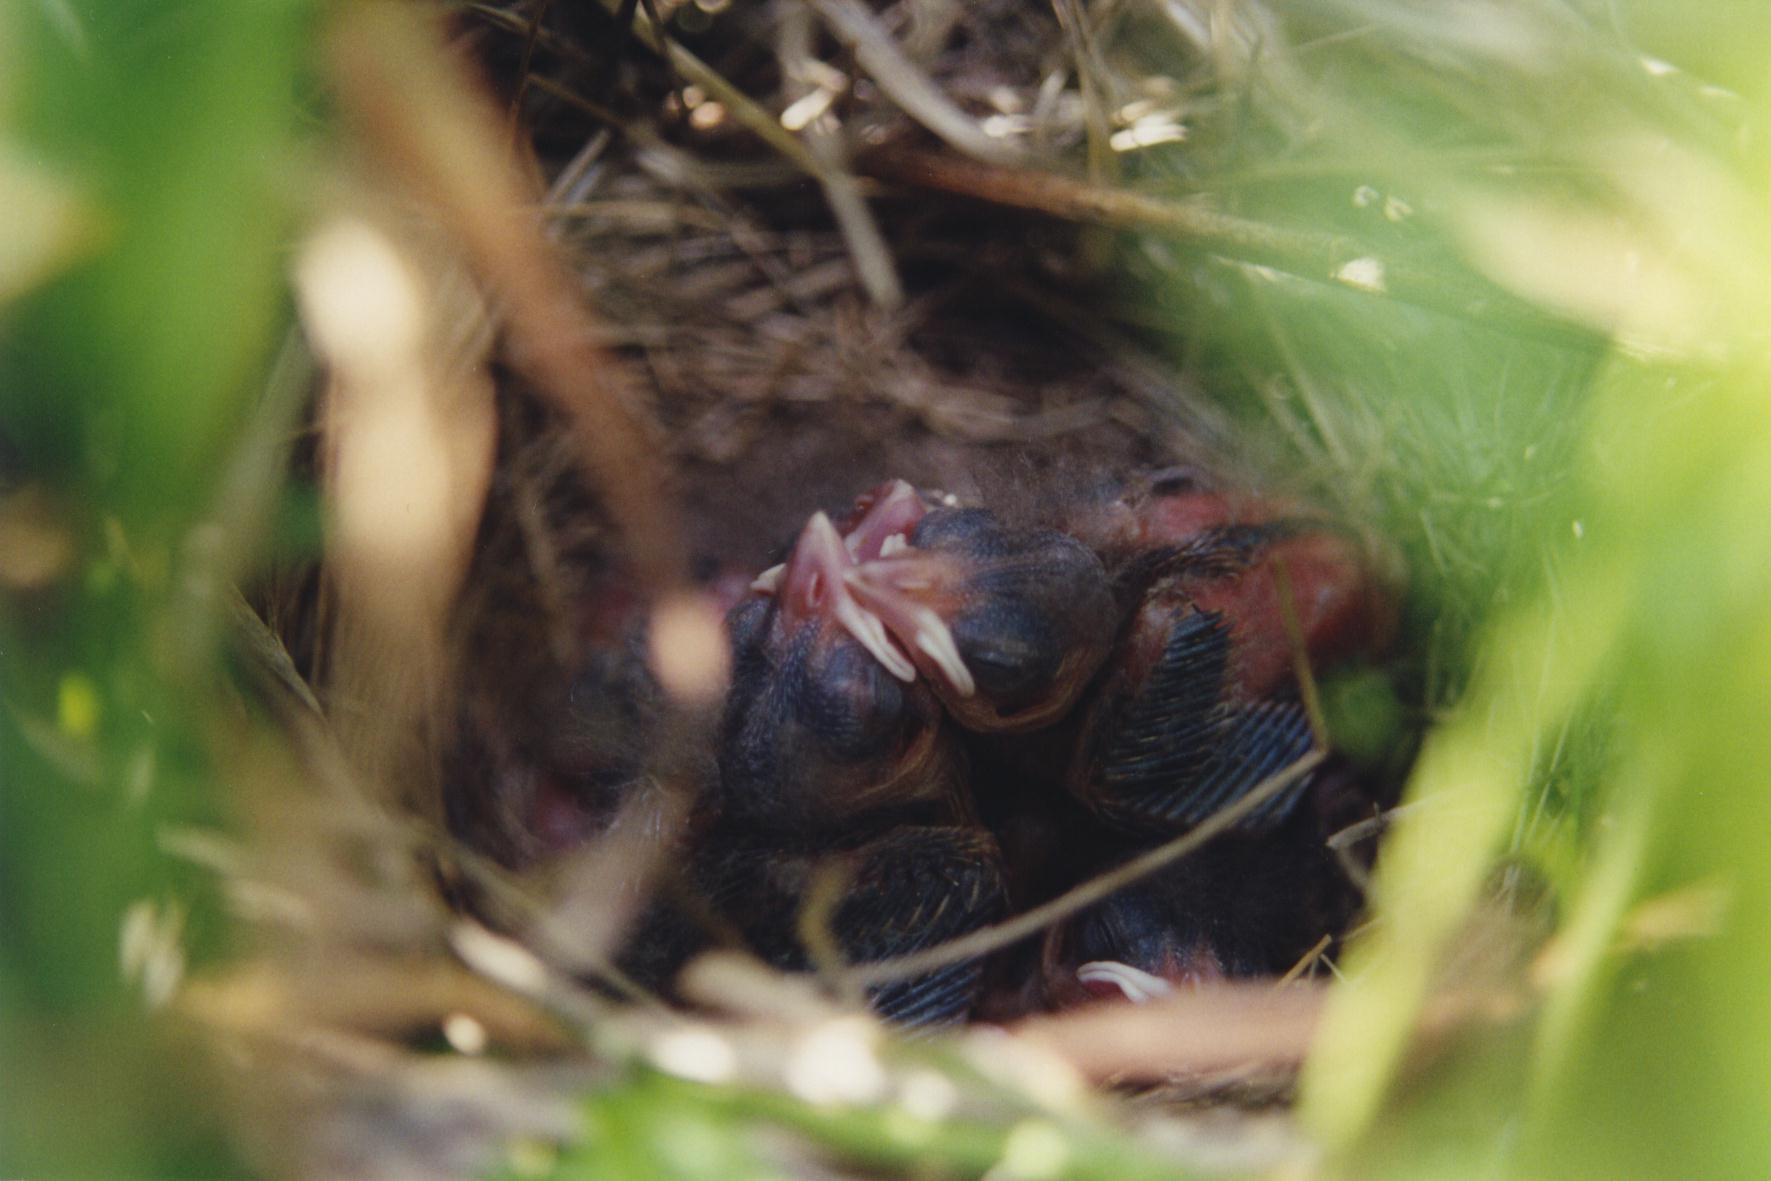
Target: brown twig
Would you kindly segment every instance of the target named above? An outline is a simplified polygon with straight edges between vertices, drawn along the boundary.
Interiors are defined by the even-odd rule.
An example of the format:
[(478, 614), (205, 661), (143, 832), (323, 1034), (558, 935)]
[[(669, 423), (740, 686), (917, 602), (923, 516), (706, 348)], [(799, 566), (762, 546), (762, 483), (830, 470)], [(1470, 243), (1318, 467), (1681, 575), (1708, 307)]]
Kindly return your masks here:
[(510, 359), (569, 422), (586, 466), (624, 536), (639, 582), (655, 596), (682, 583), (685, 571), (676, 508), (668, 495), (656, 428), (642, 409), (620, 362), (604, 348), (572, 278), (549, 248), (534, 210), (539, 196), (524, 183), (491, 100), (445, 48), (437, 27), (401, 4), (365, 3), (344, 9), (329, 37), (331, 71), (342, 102), (365, 140), (415, 188), (453, 231), (478, 272), (503, 300)]
[(1325, 934), (1294, 963), (1274, 984), (1275, 989), (1286, 987), (1303, 978), (1315, 965), (1322, 960), (1336, 937), (1332, 934)]
[[(634, 38), (649, 50), (660, 55), (686, 81), (702, 88), (712, 99), (721, 103), (735, 120), (808, 175), (820, 176), (824, 168), (795, 136), (785, 130), (774, 116), (677, 41), (659, 38), (649, 21), (642, 21), (636, 16), (631, 27)], [(481, 3), (468, 6), (475, 14), (511, 32), (522, 34), (526, 27), (518, 18), (492, 5)], [(594, 64), (589, 55), (572, 43), (542, 30), (538, 36), (539, 43), (550, 50), (567, 55), (582, 64)], [(599, 0), (614, 15), (621, 0)], [(562, 88), (554, 87), (549, 91), (557, 95)], [(540, 78), (530, 80), (539, 87)]]
[(1385, 296), (1456, 316), (1501, 331), (1570, 343), (1590, 343), (1592, 332), (1474, 276), (1458, 275), (1384, 254), (1351, 236), (1291, 229), (1230, 215), (1196, 203), (1185, 203), (1130, 190), (1087, 183), (1042, 170), (986, 163), (948, 153), (890, 148), (857, 158), (856, 169), (876, 179), (943, 191), (1074, 221), (1167, 235), (1236, 262), (1265, 266), (1308, 280), (1329, 283), (1375, 296)]

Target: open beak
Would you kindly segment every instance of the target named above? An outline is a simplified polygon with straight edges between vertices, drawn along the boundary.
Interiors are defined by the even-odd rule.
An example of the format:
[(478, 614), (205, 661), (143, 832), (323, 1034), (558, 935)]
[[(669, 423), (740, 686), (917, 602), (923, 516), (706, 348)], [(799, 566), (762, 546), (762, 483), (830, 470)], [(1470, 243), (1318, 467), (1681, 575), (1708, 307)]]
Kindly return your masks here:
[(908, 545), (908, 536), (928, 510), (922, 498), (908, 482), (898, 479), (881, 486), (861, 499), (861, 513), (844, 535), (844, 544), (856, 562), (863, 563), (901, 551)]
[(783, 618), (790, 626), (831, 617), (893, 675), (906, 682), (915, 680), (916, 668), (896, 645), (879, 617), (859, 604), (845, 577), (855, 569), (855, 562), (829, 517), (819, 511), (808, 520), (791, 554), (769, 591), (778, 597)]
[[(908, 482), (898, 479), (880, 486), (857, 500), (857, 511), (842, 538), (843, 545), (854, 562), (861, 563), (903, 551), (908, 545), (908, 535), (928, 510), (920, 494)], [(784, 562), (767, 570), (751, 582), (751, 590), (773, 596), (779, 591), (787, 567)]]
[[(892, 638), (897, 628), (888, 628), (877, 613), (859, 601), (853, 581), (857, 567), (907, 550), (909, 533), (929, 509), (911, 484), (899, 479), (880, 486), (859, 501), (858, 514), (846, 534), (840, 534), (827, 515), (819, 511), (808, 520), (787, 561), (762, 573), (750, 584), (754, 592), (779, 598), (790, 624), (829, 614), (893, 675), (906, 682), (915, 680), (916, 666)], [(944, 636), (947, 659), (971, 684), (945, 627), (936, 616), (939, 634), (928, 641), (937, 647)], [(913, 631), (901, 633), (908, 643), (916, 643), (923, 633)]]
[(923, 554), (902, 553), (864, 563), (846, 573), (846, 581), (855, 598), (885, 626), (912, 654), (931, 676), (938, 676), (956, 697), (967, 698), (976, 693), (976, 683), (960, 654), (951, 629), (939, 613), (920, 596), (944, 585), (944, 559)]

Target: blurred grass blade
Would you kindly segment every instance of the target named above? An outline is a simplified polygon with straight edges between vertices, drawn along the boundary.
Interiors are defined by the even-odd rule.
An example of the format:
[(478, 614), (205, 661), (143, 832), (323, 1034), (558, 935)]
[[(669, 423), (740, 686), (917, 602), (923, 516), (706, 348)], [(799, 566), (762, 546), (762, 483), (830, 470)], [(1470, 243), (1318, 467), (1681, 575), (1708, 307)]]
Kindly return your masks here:
[(0, 112), (6, 294), (37, 285), (3, 310), (0, 363), (0, 534), (63, 557), (33, 564), (31, 578), (0, 578), (0, 770), (0, 1000), (6, 1081), (0, 1119), (0, 1173), (19, 1176), (215, 1174), (239, 1168), (219, 1139), (215, 1106), (197, 1095), (173, 1031), (145, 1014), (176, 990), (186, 963), (211, 955), (221, 940), (216, 902), (197, 874), (157, 848), (164, 822), (213, 818), (222, 807), (204, 749), (204, 726), (213, 715), (212, 666), (196, 682), (181, 680), (167, 622), (188, 532), (214, 492), (215, 475), (257, 387), (278, 313), (279, 254), (290, 209), (284, 196), (308, 4), (295, 0), (242, 5), (220, 0), (8, 5), (1, 15), (9, 91)]

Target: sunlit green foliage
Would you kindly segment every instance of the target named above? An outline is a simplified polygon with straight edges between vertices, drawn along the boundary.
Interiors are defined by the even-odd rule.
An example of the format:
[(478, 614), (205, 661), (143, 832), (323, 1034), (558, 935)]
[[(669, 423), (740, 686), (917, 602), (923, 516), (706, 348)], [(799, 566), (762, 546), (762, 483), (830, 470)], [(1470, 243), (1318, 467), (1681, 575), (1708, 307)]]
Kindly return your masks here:
[[(1603, 363), (1588, 347), (1505, 338), (1447, 320), (1412, 338), (1330, 299), (1274, 323), (1293, 384), (1337, 398), (1318, 439), (1345, 428), (1338, 406), (1386, 406), (1378, 502), (1424, 581), (1422, 606), (1450, 636), (1420, 635), (1429, 658), (1470, 670), (1470, 691), (1439, 717), (1409, 791), (1418, 808), (1399, 824), (1378, 873), (1378, 923), (1353, 954), (1306, 1084), (1305, 1117), (1352, 1174), (1465, 1175), (1477, 1167), (1528, 1176), (1753, 1175), (1771, 1165), (1761, 1104), (1768, 1067), (1750, 1032), (1768, 1027), (1757, 976), (1767, 956), (1763, 708), (1771, 681), (1771, 537), (1762, 523), (1771, 421), (1765, 402), (1765, 162), (1742, 148), (1765, 115), (1761, 92), (1727, 93), (1698, 79), (1744, 77), (1732, 52), (1759, 45), (1753, 24), (1712, 13), (1714, 42), (1701, 51), (1653, 4), (1609, 11), (1619, 24), (1586, 22), (1550, 5), (1482, 9), (1483, 24), (1454, 7), (1356, 6), (1362, 22), (1316, 53), (1335, 96), (1315, 144), (1344, 151), (1334, 175), (1401, 196), (1476, 267), (1517, 292), (1618, 336)], [(1461, 982), (1445, 974), (1498, 861), (1511, 854), (1550, 888), (1536, 900), (1554, 933), (1517, 986), (1527, 1007), (1488, 1036), (1460, 1037), (1428, 1067), (1409, 1063), (1414, 1014)]]
[[(1083, 1120), (1065, 1122), (1026, 1112), (1018, 1117), (918, 1117), (890, 1104), (869, 1108), (819, 1106), (772, 1090), (702, 1085), (646, 1073), (622, 1087), (597, 1095), (587, 1102), (585, 1139), (551, 1164), (549, 1175), (572, 1181), (661, 1176), (682, 1181), (778, 1176), (780, 1136), (787, 1131), (801, 1135), (811, 1150), (894, 1175), (977, 1176), (995, 1169), (1012, 1176), (1059, 1176), (1106, 1181), (1151, 1181), (1176, 1175), (1171, 1163)], [(510, 1178), (522, 1175), (523, 1149), (519, 1147)]]
[(0, 1171), (10, 1175), (212, 1173), (227, 1166), (208, 1104), (191, 1102), (166, 1033), (143, 1020), (143, 1006), (164, 1000), (189, 955), (206, 956), (221, 940), (216, 911), (197, 891), (197, 875), (160, 850), (164, 824), (217, 815), (223, 803), (205, 741), (206, 718), (218, 705), (197, 609), (188, 530), (217, 494), (219, 469), (258, 390), (278, 308), (279, 256), (291, 210), (278, 194), (295, 121), (294, 76), (303, 59), (305, 3), (13, 3), (0, 10), (0, 44), (7, 48), (0, 143), (10, 167), (53, 180), (61, 214), (0, 224), (0, 237), (65, 226), (67, 249), (24, 280), (0, 330), (0, 481), (9, 521), (0, 605), (0, 897), (6, 1098), (0, 1129)]
[[(1403, 695), (1433, 728), (1377, 882), (1377, 922), (1353, 952), (1305, 1087), (1303, 1120), (1345, 1175), (1681, 1176), (1771, 1174), (1770, 972), (1771, 692), (1771, 350), (1771, 159), (1765, 158), (1767, 17), (1759, 6), (1341, 3), (1242, 7), (1183, 145), (1139, 181), (1261, 222), (1350, 238), (1436, 282), (1441, 298), (1410, 299), (1165, 244), (1143, 253), (1137, 293), (1179, 326), (1184, 362), (1315, 483), (1376, 523), (1403, 553), (1412, 589)], [(0, 486), (11, 549), (0, 557), (0, 1056), (0, 1173), (215, 1173), (235, 1164), (173, 1065), (188, 1055), (141, 1015), (183, 965), (224, 940), (201, 878), (163, 854), (163, 826), (225, 811), (208, 732), (219, 698), (204, 624), (218, 591), (190, 543), (259, 388), (280, 314), (300, 73), (309, 68), (311, 7), (300, 0), (42, 0), (0, 8), (0, 197), (16, 214), (0, 233)], [(649, 1075), (589, 1098), (586, 1144), (538, 1161), (567, 1177), (742, 1176), (760, 1166), (755, 1129), (794, 1129), (823, 1150), (883, 1171), (975, 1175), (1002, 1159), (1012, 1127), (955, 1125), (907, 1140), (875, 1113), (811, 1110), (782, 1095), (719, 1091)], [(1537, 933), (1533, 966), (1498, 980), (1517, 1007), (1419, 1055), (1412, 1028), (1489, 886), (1511, 874)], [(1074, 1139), (1075, 1175), (1137, 1176), (1155, 1166), (1090, 1133)], [(1331, 686), (1330, 714), (1352, 727), (1397, 705), (1370, 685)], [(1543, 317), (1481, 314), (1492, 291), (1544, 309)]]

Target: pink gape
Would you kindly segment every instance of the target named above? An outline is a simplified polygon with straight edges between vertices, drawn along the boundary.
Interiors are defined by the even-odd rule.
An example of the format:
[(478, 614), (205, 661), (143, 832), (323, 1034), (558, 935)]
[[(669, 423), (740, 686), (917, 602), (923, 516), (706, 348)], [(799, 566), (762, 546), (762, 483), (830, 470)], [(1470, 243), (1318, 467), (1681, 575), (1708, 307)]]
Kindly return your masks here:
[(906, 682), (914, 681), (919, 669), (962, 698), (975, 693), (975, 682), (961, 657), (949, 626), (934, 609), (904, 593), (936, 585), (909, 551), (908, 535), (929, 510), (921, 495), (904, 480), (892, 480), (860, 498), (846, 532), (841, 534), (823, 511), (813, 514), (803, 529), (787, 562), (763, 573), (751, 584), (754, 591), (779, 597), (783, 614), (792, 622), (827, 612), (891, 674)]

